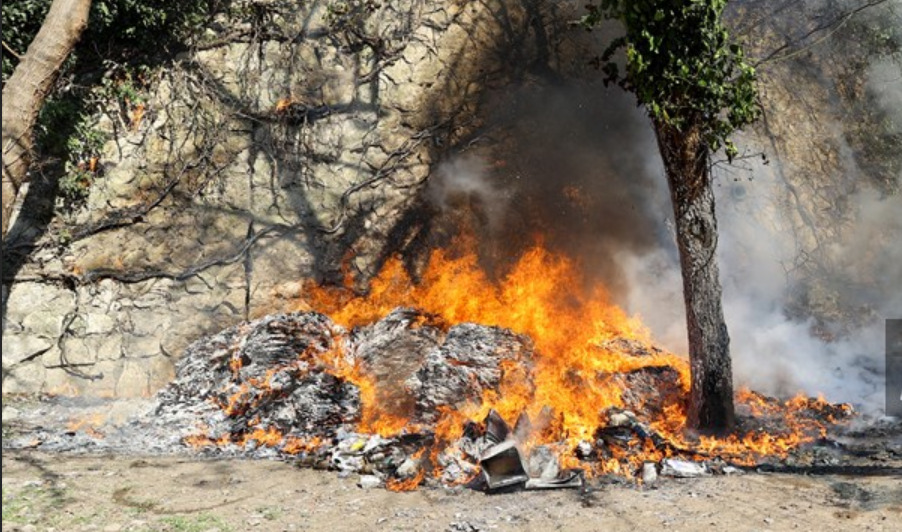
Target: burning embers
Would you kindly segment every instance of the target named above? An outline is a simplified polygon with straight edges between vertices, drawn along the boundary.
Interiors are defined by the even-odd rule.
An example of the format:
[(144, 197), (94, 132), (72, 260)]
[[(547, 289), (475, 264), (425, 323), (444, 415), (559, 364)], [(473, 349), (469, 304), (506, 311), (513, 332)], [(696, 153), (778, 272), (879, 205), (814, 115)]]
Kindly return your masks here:
[(398, 262), (389, 262), (365, 298), (340, 289), (311, 288), (309, 302), (332, 317), (315, 312), (273, 315), (196, 342), (179, 362), (177, 380), (159, 394), (159, 412), (190, 411), (203, 426), (184, 441), (190, 445), (268, 455), (294, 455), (302, 464), (363, 474), (360, 484), (407, 491), (427, 480), (497, 489), (508, 487), (547, 488), (580, 486), (584, 475), (614, 474), (635, 478), (651, 478), (657, 463), (674, 470), (690, 462), (707, 462), (706, 470), (729, 464), (746, 465), (781, 459), (800, 445), (820, 437), (828, 424), (851, 413), (847, 407), (804, 398), (781, 402), (750, 392), (740, 392), (738, 409), (746, 434), (721, 439), (685, 435), (688, 370), (685, 360), (651, 346), (640, 324), (609, 303), (601, 287), (587, 286), (572, 264), (538, 247), (525, 254), (502, 283), (490, 283), (470, 253), (455, 259), (437, 251), (418, 285), (411, 282)]

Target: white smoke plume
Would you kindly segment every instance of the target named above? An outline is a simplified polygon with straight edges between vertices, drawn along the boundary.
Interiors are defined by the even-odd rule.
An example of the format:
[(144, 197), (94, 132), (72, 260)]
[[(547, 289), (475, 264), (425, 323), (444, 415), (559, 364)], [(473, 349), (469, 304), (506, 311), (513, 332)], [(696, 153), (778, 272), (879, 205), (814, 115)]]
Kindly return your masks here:
[[(630, 313), (638, 313), (660, 343), (677, 353), (687, 353), (682, 281), (673, 233), (672, 208), (655, 139), (647, 118), (632, 97), (615, 88), (605, 89), (598, 84), (573, 82), (504, 93), (488, 121), (499, 132), (494, 154), (485, 154), (485, 160), (508, 159), (507, 165), (487, 165), (471, 154), (443, 164), (429, 192), (434, 203), (444, 209), (465, 198), (478, 205), (495, 240), (511, 255), (533, 240), (522, 237), (536, 231), (545, 235), (547, 244), (577, 258), (608, 286), (615, 301)], [(902, 316), (902, 194), (884, 195), (868, 185), (843, 134), (844, 125), (819, 116), (818, 127), (838, 139), (835, 154), (842, 176), (823, 176), (849, 186), (837, 200), (847, 202), (849, 217), (842, 220), (841, 237), (827, 243), (821, 259), (829, 262), (829, 274), (821, 280), (826, 298), (836, 298), (836, 307), (861, 309), (861, 317), (853, 326), (804, 312), (808, 303), (794, 301), (794, 265), (805, 247), (798, 242), (791, 213), (786, 212), (787, 183), (775, 170), (781, 155), (770, 153), (772, 164), (757, 163), (747, 168), (717, 172), (719, 256), (726, 319), (729, 327), (736, 385), (780, 396), (823, 393), (829, 400), (850, 402), (864, 410), (878, 414), (883, 408), (884, 319)], [(876, 59), (867, 71), (866, 89), (894, 127), (902, 127), (902, 78), (898, 58)], [(750, 150), (763, 139), (744, 138)], [(784, 171), (795, 171), (789, 163)]]
[[(902, 219), (902, 195), (883, 197), (869, 189), (851, 197), (858, 216), (849, 232), (855, 237), (831, 250), (831, 258), (845, 274), (842, 278), (858, 281), (852, 286), (832, 286), (847, 304), (856, 304), (872, 310), (861, 328), (836, 333), (833, 337), (817, 327), (814, 318), (791, 317), (786, 308), (791, 279), (786, 269), (798, 252), (794, 237), (774, 205), (782, 186), (759, 169), (752, 182), (721, 182), (717, 189), (719, 228), (719, 264), (724, 293), (724, 311), (731, 338), (731, 349), (736, 384), (779, 396), (823, 393), (829, 400), (850, 402), (873, 414), (883, 410), (883, 389), (884, 319), (902, 316)], [(656, 340), (677, 353), (687, 353), (681, 273), (672, 234), (658, 248), (639, 253), (626, 250), (617, 256), (630, 288), (619, 301), (628, 312), (639, 314), (654, 334)], [(657, 182), (666, 191), (663, 174)]]
[(771, 194), (780, 192), (778, 184), (767, 181), (767, 173), (759, 172), (761, 177), (746, 187), (748, 191), (741, 201), (730, 201), (721, 194), (720, 216), (721, 228), (720, 251), (725, 311), (731, 335), (735, 374), (738, 382), (755, 389), (782, 395), (823, 392), (830, 400), (851, 402), (868, 411), (879, 411), (883, 405), (883, 321), (902, 311), (897, 287), (902, 283), (901, 246), (889, 244), (889, 235), (895, 233), (897, 242), (901, 241), (902, 196), (880, 198), (876, 192), (866, 189), (850, 198), (857, 216), (848, 232), (853, 236), (830, 250), (831, 260), (843, 274), (832, 288), (843, 304), (868, 309), (870, 314), (862, 317), (863, 326), (854, 330), (838, 332), (825, 331), (810, 318), (789, 316), (785, 307), (790, 278), (785, 269), (797, 257), (793, 233), (783, 226), (779, 217), (772, 218), (774, 225), (764, 225), (752, 211), (767, 212)]
[(499, 229), (509, 200), (507, 194), (492, 180), (492, 176), (484, 159), (472, 153), (463, 153), (439, 165), (430, 182), (427, 194), (432, 205), (441, 210), (457, 209), (463, 206), (485, 218), (486, 226), (491, 234)]
[[(838, 307), (862, 309), (856, 326), (804, 315), (796, 305), (791, 313), (788, 307), (795, 282), (793, 266), (805, 250), (793, 230), (792, 215), (781, 208), (781, 199), (790, 194), (784, 179), (778, 179), (773, 165), (757, 163), (744, 170), (716, 172), (719, 228), (719, 259), (724, 295), (724, 310), (730, 333), (735, 380), (738, 385), (781, 396), (802, 392), (809, 394), (822, 393), (830, 400), (850, 402), (869, 413), (880, 413), (884, 407), (884, 330), (886, 318), (902, 318), (902, 194), (887, 195), (870, 186), (842, 132), (847, 124), (833, 123), (831, 109), (822, 109), (819, 127), (837, 139), (839, 176), (822, 178), (850, 183), (849, 192), (835, 200), (846, 202), (848, 218), (834, 222), (843, 225), (839, 238), (828, 241), (820, 259), (828, 265), (821, 283), (825, 297)], [(680, 271), (670, 226), (656, 250), (626, 250), (617, 256), (630, 288), (620, 301), (628, 311), (639, 313), (661, 343), (680, 354), (687, 351)], [(866, 72), (866, 89), (889, 132), (902, 133), (902, 58), (896, 56), (875, 57)], [(650, 168), (660, 192), (643, 209), (649, 213), (668, 211), (663, 168)], [(635, 147), (635, 156), (656, 154), (656, 147), (650, 142)], [(886, 6), (886, 10), (866, 16), (900, 18), (902, 10)], [(802, 9), (825, 11), (825, 2), (814, 2)], [(902, 41), (902, 24), (889, 29)], [(829, 9), (849, 8), (850, 2), (840, 2)], [(902, 159), (902, 147), (893, 155)]]

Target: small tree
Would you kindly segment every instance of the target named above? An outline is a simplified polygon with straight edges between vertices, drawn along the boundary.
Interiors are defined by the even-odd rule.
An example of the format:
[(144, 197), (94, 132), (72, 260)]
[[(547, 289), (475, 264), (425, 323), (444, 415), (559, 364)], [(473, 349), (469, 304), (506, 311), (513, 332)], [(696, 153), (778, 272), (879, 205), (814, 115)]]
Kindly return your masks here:
[[(723, 149), (730, 160), (738, 151), (728, 137), (736, 130), (755, 121), (761, 113), (757, 100), (755, 70), (746, 62), (740, 45), (731, 42), (721, 19), (727, 0), (602, 0), (600, 4), (588, 6), (589, 13), (581, 20), (587, 28), (606, 20), (616, 20), (623, 24), (626, 34), (612, 41), (597, 62), (605, 74), (605, 83), (613, 82), (634, 93), (653, 123), (671, 194), (682, 273), (692, 379), (689, 412), (689, 426), (706, 431), (730, 430), (734, 423), (732, 375), (728, 333), (722, 310), (722, 294), (716, 258), (717, 230), (710, 164), (711, 153)], [(622, 74), (614, 56), (619, 49), (626, 51), (626, 72)]]
[(50, 92), (64, 62), (81, 36), (87, 24), (92, 0), (54, 0), (41, 28), (4, 87), (2, 97), (2, 239), (6, 236), (14, 202), (25, 179), (32, 158), (34, 126), (46, 98)]
[[(16, 196), (26, 179), (35, 150), (34, 132), (41, 111), (54, 89), (55, 81), (64, 70), (73, 75), (79, 70), (77, 66), (84, 63), (83, 74), (74, 85), (86, 89), (98, 82), (97, 65), (107, 62), (132, 68), (160, 57), (171, 57), (172, 50), (189, 40), (212, 12), (228, 7), (228, 1), (202, 0), (20, 0), (3, 2), (4, 46), (3, 70), (4, 80), (2, 104), (2, 235), (5, 240)], [(19, 57), (7, 43), (7, 35), (17, 43), (30, 42), (25, 54)], [(39, 25), (36, 19), (44, 9), (47, 15)]]

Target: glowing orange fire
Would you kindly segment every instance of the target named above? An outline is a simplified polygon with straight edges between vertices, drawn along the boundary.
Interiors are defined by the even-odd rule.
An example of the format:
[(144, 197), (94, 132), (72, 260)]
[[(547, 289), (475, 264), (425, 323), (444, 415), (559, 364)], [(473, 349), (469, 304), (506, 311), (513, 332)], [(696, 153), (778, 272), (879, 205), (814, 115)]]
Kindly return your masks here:
[(411, 491), (417, 488), (421, 484), (425, 477), (425, 470), (420, 469), (414, 477), (403, 479), (390, 478), (386, 480), (386, 488), (391, 491), (399, 492), (406, 491)]
[(139, 102), (132, 108), (129, 114), (129, 120), (132, 130), (133, 131), (137, 131), (140, 127), (143, 118), (145, 114), (145, 104)]
[(283, 112), (289, 108), (294, 102), (291, 98), (282, 98), (276, 102), (274, 110), (278, 113)]
[[(474, 252), (455, 256), (445, 250), (435, 251), (419, 283), (413, 283), (400, 261), (389, 261), (377, 278), (372, 281), (370, 292), (366, 297), (352, 295), (348, 290), (311, 286), (308, 300), (311, 307), (324, 313), (343, 326), (350, 327), (374, 322), (399, 306), (412, 306), (436, 315), (449, 324), (468, 322), (504, 327), (531, 337), (540, 356), (537, 362), (534, 390), (517, 377), (518, 367), (503, 367), (505, 375), (500, 393), (488, 392), (481, 403), (463, 411), (446, 411), (444, 415), (480, 420), (491, 408), (496, 410), (506, 419), (514, 421), (523, 410), (534, 416), (547, 404), (562, 416), (560, 431), (572, 443), (589, 438), (599, 423), (599, 412), (607, 407), (622, 405), (620, 387), (596, 378), (601, 373), (626, 372), (647, 366), (669, 366), (677, 369), (687, 390), (689, 382), (688, 365), (685, 359), (665, 353), (640, 358), (605, 347), (605, 341), (617, 338), (629, 338), (648, 343), (650, 334), (637, 318), (630, 317), (612, 303), (601, 285), (588, 285), (570, 260), (553, 254), (542, 246), (536, 246), (525, 253), (500, 283), (492, 283), (479, 266)], [(360, 429), (387, 435), (397, 433), (397, 420), (388, 412), (368, 413)], [(449, 431), (444, 435), (451, 439), (459, 436), (462, 423), (439, 423)], [(372, 387), (361, 374), (350, 379), (365, 387)], [(380, 408), (363, 400), (365, 408)], [(387, 426), (381, 422), (383, 416), (392, 420)]]
[(324, 444), (322, 439), (318, 437), (304, 438), (290, 436), (285, 439), (284, 444), (281, 449), (282, 452), (293, 455), (303, 452), (310, 452), (315, 450)]
[(106, 436), (99, 430), (106, 421), (106, 415), (97, 413), (84, 417), (71, 419), (67, 424), (67, 430), (74, 433), (80, 431), (96, 439), (101, 439)]
[[(434, 315), (448, 324), (468, 322), (505, 327), (533, 338), (538, 356), (533, 387), (527, 385), (520, 369), (511, 364), (504, 368), (501, 390), (486, 392), (481, 402), (461, 409), (444, 409), (435, 429), (439, 441), (450, 442), (460, 437), (466, 419), (481, 419), (493, 408), (511, 423), (524, 411), (534, 419), (546, 405), (555, 411), (554, 426), (524, 445), (553, 444), (561, 448), (561, 467), (586, 466), (570, 452), (580, 440), (592, 440), (594, 430), (604, 423), (602, 411), (622, 405), (622, 385), (598, 375), (623, 373), (650, 366), (668, 366), (678, 371), (685, 398), (690, 384), (688, 360), (673, 354), (652, 350), (649, 356), (638, 357), (617, 349), (610, 340), (623, 337), (650, 347), (650, 335), (637, 316), (633, 318), (611, 303), (604, 287), (587, 281), (574, 262), (538, 244), (524, 253), (501, 282), (491, 281), (472, 252), (435, 251), (418, 283), (413, 281), (399, 260), (390, 260), (372, 282), (367, 296), (355, 295), (350, 289), (308, 286), (307, 304), (347, 328), (374, 322), (399, 306), (412, 306)], [(794, 419), (792, 412), (811, 405), (801, 396), (776, 407), (748, 391), (738, 394), (739, 402), (785, 418), (792, 432), (778, 436), (762, 433), (688, 441), (683, 435), (687, 417), (682, 399), (667, 406), (660, 419), (650, 420), (650, 426), (671, 443), (663, 450), (637, 438), (630, 454), (614, 448), (611, 457), (601, 459), (595, 473), (624, 473), (637, 470), (644, 461), (656, 461), (673, 453), (673, 449), (690, 449), (699, 460), (716, 454), (740, 464), (753, 464), (759, 456), (783, 456), (824, 429), (811, 420)], [(339, 375), (360, 386), (363, 417), (358, 430), (390, 437), (405, 427), (412, 432), (417, 429), (375, 401), (377, 384), (358, 368), (338, 365)]]
[[(752, 465), (765, 456), (785, 457), (790, 451), (824, 433), (825, 428), (805, 411), (848, 413), (845, 408), (801, 396), (780, 403), (743, 389), (736, 395), (740, 406), (755, 417), (779, 419), (786, 429), (777, 434), (760, 431), (720, 438), (686, 436), (686, 405), (690, 382), (687, 359), (652, 348), (650, 335), (638, 317), (631, 317), (611, 302), (604, 286), (588, 281), (574, 262), (537, 244), (522, 255), (502, 279), (493, 282), (481, 267), (469, 241), (448, 250), (436, 250), (416, 283), (399, 260), (388, 260), (365, 296), (353, 292), (349, 276), (344, 287), (307, 286), (302, 310), (319, 310), (346, 328), (374, 323), (399, 306), (419, 308), (437, 324), (446, 326), (466, 322), (504, 327), (531, 337), (535, 345), (535, 365), (530, 380), (528, 370), (507, 359), (501, 363), (502, 377), (499, 389), (486, 391), (480, 401), (455, 408), (440, 406), (438, 421), (431, 427), (437, 442), (427, 459), (420, 461), (424, 448), (414, 455), (419, 464), (416, 475), (403, 479), (387, 479), (386, 488), (399, 492), (416, 488), (428, 474), (441, 476), (437, 455), (460, 437), (467, 420), (481, 420), (493, 408), (510, 424), (525, 412), (535, 421), (551, 410), (550, 424), (521, 444), (526, 450), (540, 443), (557, 450), (561, 468), (590, 468), (589, 474), (611, 473), (633, 476), (646, 461), (657, 461), (673, 455), (699, 460), (718, 456), (737, 464)], [(654, 419), (642, 419), (667, 445), (657, 445), (648, 438), (633, 437), (622, 449), (611, 445), (607, 454), (583, 462), (572, 452), (580, 441), (594, 441), (596, 429), (607, 425), (610, 408), (624, 406), (624, 383), (613, 376), (649, 367), (668, 367), (677, 372), (680, 391), (663, 405), (663, 412)], [(346, 357), (340, 341), (331, 350), (300, 353), (295, 366), (314, 364), (360, 388), (361, 416), (357, 431), (389, 436), (423, 429), (378, 400), (379, 385), (360, 365)], [(326, 443), (317, 438), (285, 436), (273, 427), (258, 427), (254, 420), (247, 434), (231, 435), (215, 441), (205, 436), (191, 436), (184, 441), (195, 446), (235, 444), (274, 447), (287, 454), (315, 451)], [(270, 370), (263, 378), (246, 380), (220, 407), (231, 417), (240, 415), (270, 389), (270, 380), (276, 370)], [(241, 371), (241, 360), (235, 356), (228, 363), (234, 377)], [(648, 354), (636, 357), (634, 348), (641, 345)]]

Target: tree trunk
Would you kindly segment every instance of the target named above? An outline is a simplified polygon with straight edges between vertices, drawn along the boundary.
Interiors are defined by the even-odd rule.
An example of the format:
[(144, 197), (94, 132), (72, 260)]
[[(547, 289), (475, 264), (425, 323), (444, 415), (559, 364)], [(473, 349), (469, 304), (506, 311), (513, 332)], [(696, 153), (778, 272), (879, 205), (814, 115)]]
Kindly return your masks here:
[(54, 0), (40, 29), (3, 89), (2, 96), (2, 239), (6, 237), (13, 206), (20, 188), (26, 177), (31, 160), (33, 145), (33, 128), (47, 95), (50, 91), (63, 63), (79, 39), (87, 23), (91, 0)]
[(733, 386), (728, 334), (721, 303), (722, 294), (716, 257), (717, 231), (714, 194), (709, 169), (708, 149), (702, 138), (698, 121), (682, 130), (660, 123), (655, 124), (659, 148), (663, 158), (675, 216), (676, 236), (681, 264), (692, 381), (688, 421), (690, 427), (706, 432), (718, 433), (732, 429), (734, 422)]

